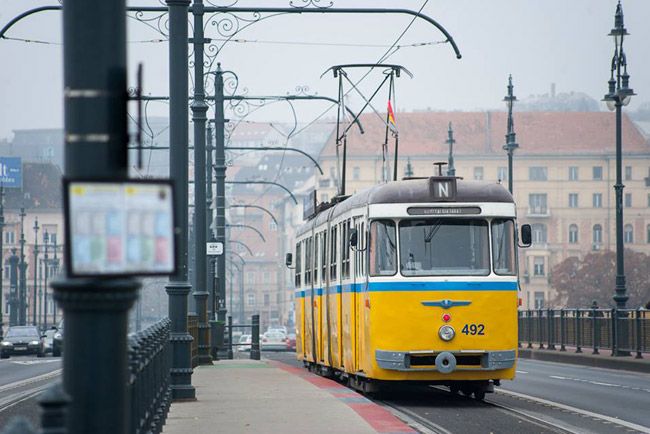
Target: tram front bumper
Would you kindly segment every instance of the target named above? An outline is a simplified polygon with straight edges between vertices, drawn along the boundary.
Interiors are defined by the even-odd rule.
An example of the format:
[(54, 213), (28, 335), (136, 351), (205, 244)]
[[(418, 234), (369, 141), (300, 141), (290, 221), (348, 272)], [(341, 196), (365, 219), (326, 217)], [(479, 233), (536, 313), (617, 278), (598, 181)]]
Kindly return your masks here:
[[(442, 373), (449, 373), (455, 371), (492, 371), (512, 368), (516, 360), (516, 350), (474, 352), (461, 351), (456, 352), (438, 351), (419, 351), (407, 352), (376, 350), (375, 357), (377, 364), (380, 368), (388, 370), (412, 372), (429, 371), (438, 371)], [(440, 363), (446, 361), (444, 365)], [(451, 370), (448, 368), (452, 365)]]

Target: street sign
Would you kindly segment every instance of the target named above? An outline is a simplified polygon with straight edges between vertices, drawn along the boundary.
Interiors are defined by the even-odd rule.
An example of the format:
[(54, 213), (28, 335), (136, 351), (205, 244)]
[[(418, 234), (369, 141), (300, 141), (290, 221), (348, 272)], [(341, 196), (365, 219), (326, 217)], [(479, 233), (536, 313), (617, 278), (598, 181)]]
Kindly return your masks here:
[(166, 275), (175, 273), (175, 252), (172, 184), (167, 180), (126, 180), (122, 181), (66, 180), (64, 187), (67, 257), (68, 274), (73, 277), (88, 277), (146, 275)]
[(206, 254), (210, 256), (219, 256), (223, 254), (223, 243), (221, 242), (207, 242), (206, 245)]
[(22, 188), (22, 166), (20, 157), (0, 157), (0, 182), (3, 187), (16, 188)]

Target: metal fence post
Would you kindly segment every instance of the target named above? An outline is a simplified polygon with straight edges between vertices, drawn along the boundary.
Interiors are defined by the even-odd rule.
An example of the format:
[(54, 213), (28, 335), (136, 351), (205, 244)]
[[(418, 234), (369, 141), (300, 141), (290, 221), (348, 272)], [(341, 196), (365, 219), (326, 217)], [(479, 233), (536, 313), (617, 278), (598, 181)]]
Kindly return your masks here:
[(576, 353), (582, 353), (581, 344), (582, 346), (582, 340), (581, 321), (580, 319), (581, 313), (579, 309), (575, 309), (576, 333)]
[(598, 312), (594, 307), (591, 312), (592, 316), (592, 331), (593, 349), (592, 354), (599, 354), (600, 339), (600, 335), (598, 327), (599, 323), (597, 319)]
[(66, 422), (66, 408), (70, 400), (63, 390), (62, 383), (58, 382), (49, 387), (39, 399), (39, 405), (42, 409), (41, 420), (41, 434), (67, 434), (65, 426)]
[(551, 350), (555, 350), (555, 335), (554, 318), (555, 318), (554, 314), (554, 310), (548, 308), (547, 313), (548, 328), (547, 326), (548, 340), (547, 349)]
[(538, 331), (539, 349), (544, 349), (543, 330), (544, 330), (543, 317), (543, 311), (541, 308), (537, 310), (538, 320)]
[(643, 348), (642, 343), (642, 334), (641, 307), (636, 310), (635, 324), (636, 332), (636, 351), (637, 353), (635, 357), (637, 359), (642, 359), (642, 351)]
[(617, 325), (618, 317), (618, 313), (616, 307), (611, 310), (611, 332), (612, 346), (611, 351), (612, 349), (611, 355), (616, 356), (618, 349), (618, 338), (617, 333), (618, 323)]
[(252, 315), (252, 341), (251, 348), (250, 359), (256, 360), (260, 360), (260, 350), (259, 335), (260, 331), (259, 324), (259, 315)]
[(560, 350), (561, 352), (566, 351), (566, 346), (565, 348), (566, 340), (566, 320), (565, 311), (563, 307), (561, 310), (560, 308)]
[(227, 358), (229, 359), (233, 359), (233, 334), (232, 321), (232, 317), (230, 314), (227, 318), (228, 326), (228, 349)]
[(529, 310), (525, 313), (527, 313), (528, 333), (528, 343), (527, 348), (532, 350), (533, 346), (532, 342), (533, 338), (533, 326), (532, 311)]
[(523, 327), (524, 323), (523, 318), (523, 313), (522, 311), (518, 311), (518, 348), (522, 347), (521, 343), (523, 336), (525, 332), (525, 327)]

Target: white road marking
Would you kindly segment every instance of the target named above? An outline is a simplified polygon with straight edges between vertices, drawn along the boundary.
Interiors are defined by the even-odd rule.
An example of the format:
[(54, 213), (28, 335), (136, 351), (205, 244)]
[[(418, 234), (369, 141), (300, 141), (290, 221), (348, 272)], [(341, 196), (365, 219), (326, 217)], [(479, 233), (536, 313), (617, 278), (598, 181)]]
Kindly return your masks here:
[(595, 381), (578, 378), (567, 377), (552, 375), (548, 377), (551, 378), (561, 380), (565, 380), (577, 382), (586, 383), (599, 386), (608, 387), (612, 387), (631, 390), (645, 392), (650, 393), (650, 389), (641, 388), (637, 387), (618, 384)]
[(1, 386), (0, 387), (0, 392), (6, 392), (6, 391), (20, 387), (37, 382), (45, 380), (59, 376), (62, 372), (62, 368), (54, 371), (34, 377), (25, 380), (21, 380)]
[(25, 365), (31, 365), (46, 364), (51, 363), (60, 362), (60, 359), (49, 359), (45, 360), (37, 360), (17, 361), (12, 361), (10, 362), (14, 364)]
[(526, 371), (516, 370), (516, 373), (523, 374), (527, 374), (530, 372)]
[(642, 426), (637, 424), (612, 417), (592, 412), (567, 405), (554, 402), (540, 398), (503, 389), (499, 389), (495, 392), (522, 398), (545, 405), (549, 405), (556, 408), (573, 412), (583, 417), (591, 417), (602, 421), (606, 421), (634, 430), (644, 433), (650, 434), (650, 428)]

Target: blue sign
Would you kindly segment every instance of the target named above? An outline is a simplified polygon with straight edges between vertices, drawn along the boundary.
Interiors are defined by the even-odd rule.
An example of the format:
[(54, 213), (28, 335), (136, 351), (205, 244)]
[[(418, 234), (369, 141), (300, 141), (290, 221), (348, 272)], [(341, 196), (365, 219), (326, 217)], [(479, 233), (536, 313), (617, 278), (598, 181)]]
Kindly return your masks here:
[(0, 157), (0, 182), (3, 187), (16, 188), (22, 188), (22, 166), (20, 157)]

